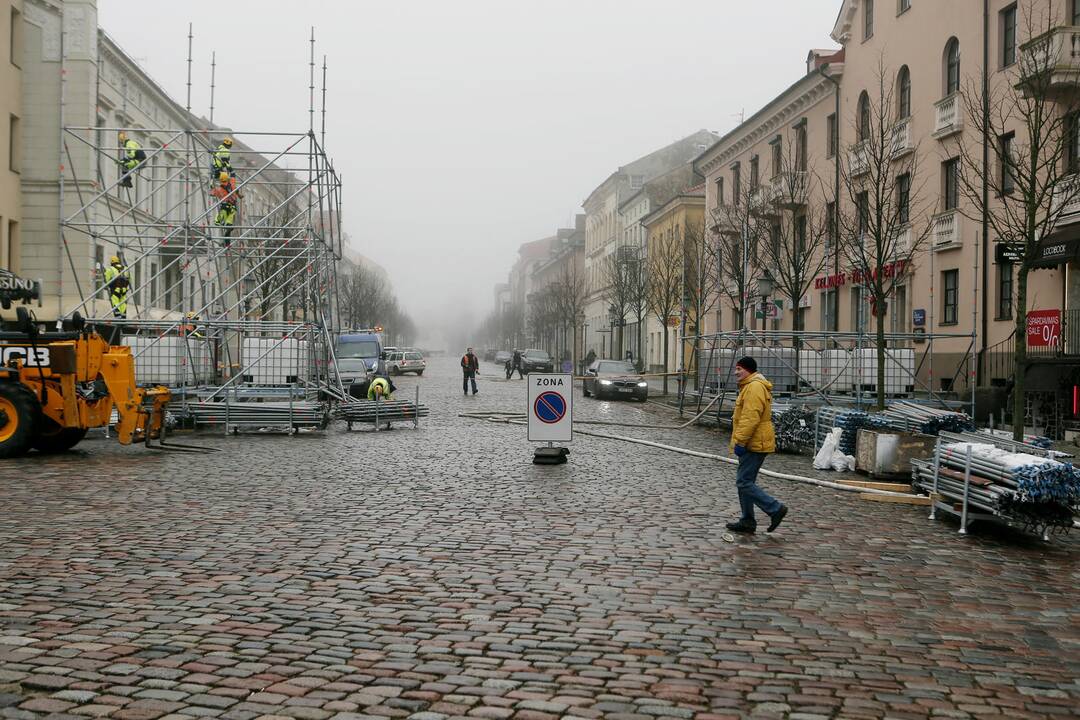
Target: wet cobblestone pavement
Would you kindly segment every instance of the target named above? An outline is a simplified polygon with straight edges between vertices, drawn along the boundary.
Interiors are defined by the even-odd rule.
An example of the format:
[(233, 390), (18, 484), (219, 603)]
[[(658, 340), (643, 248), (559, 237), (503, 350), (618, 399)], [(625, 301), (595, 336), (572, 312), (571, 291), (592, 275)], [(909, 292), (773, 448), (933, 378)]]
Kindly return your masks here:
[[(779, 532), (723, 542), (723, 524), (737, 513), (733, 474), (727, 465), (612, 440), (577, 436), (567, 466), (533, 467), (524, 428), (459, 418), (461, 410), (524, 410), (524, 381), (495, 382), (500, 369), (485, 363), (478, 396), (462, 397), (454, 358), (435, 358), (424, 378), (399, 380), (405, 398), (418, 383), (434, 414), (420, 429), (345, 432), (343, 424), (310, 436), (200, 434), (197, 442), (223, 448), (213, 455), (162, 455), (92, 439), (64, 457), (23, 459), (0, 464), (0, 717), (219, 717), (234, 720), (275, 716), (312, 720), (368, 718), (606, 718), (632, 720), (739, 717), (1076, 717), (1080, 703), (1080, 544), (1075, 537), (1045, 542), (1011, 531), (980, 527), (964, 538), (949, 521), (928, 521), (926, 508), (864, 502), (851, 495), (774, 479), (763, 484), (793, 508)], [(577, 395), (577, 417), (672, 424), (678, 416), (654, 405), (597, 402)], [(713, 431), (589, 428), (721, 453), (727, 440)], [(809, 459), (774, 455), (765, 468), (807, 474)]]

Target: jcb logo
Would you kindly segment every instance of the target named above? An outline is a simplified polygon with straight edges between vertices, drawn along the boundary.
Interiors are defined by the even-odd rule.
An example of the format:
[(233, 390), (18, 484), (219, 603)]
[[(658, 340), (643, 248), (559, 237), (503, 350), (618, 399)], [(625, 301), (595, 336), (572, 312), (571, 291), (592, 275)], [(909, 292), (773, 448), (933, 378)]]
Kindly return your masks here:
[(7, 366), (9, 362), (17, 357), (21, 357), (25, 367), (48, 367), (50, 364), (50, 353), (49, 348), (45, 347), (32, 348), (28, 346), (0, 346), (0, 364)]

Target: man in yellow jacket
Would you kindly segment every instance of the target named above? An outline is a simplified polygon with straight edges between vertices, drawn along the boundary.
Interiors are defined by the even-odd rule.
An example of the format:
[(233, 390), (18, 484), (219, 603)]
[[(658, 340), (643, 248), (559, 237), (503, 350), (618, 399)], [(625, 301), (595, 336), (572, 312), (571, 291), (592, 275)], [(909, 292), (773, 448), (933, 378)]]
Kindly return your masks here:
[(772, 385), (764, 376), (757, 372), (757, 364), (753, 357), (746, 356), (737, 361), (735, 370), (740, 390), (735, 407), (732, 423), (731, 450), (738, 458), (736, 483), (742, 514), (739, 520), (726, 526), (731, 532), (752, 533), (756, 532), (755, 505), (768, 515), (771, 520), (767, 531), (771, 533), (777, 528), (788, 512), (788, 508), (763, 490), (756, 482), (758, 473), (767, 455), (775, 451), (775, 435), (771, 419)]

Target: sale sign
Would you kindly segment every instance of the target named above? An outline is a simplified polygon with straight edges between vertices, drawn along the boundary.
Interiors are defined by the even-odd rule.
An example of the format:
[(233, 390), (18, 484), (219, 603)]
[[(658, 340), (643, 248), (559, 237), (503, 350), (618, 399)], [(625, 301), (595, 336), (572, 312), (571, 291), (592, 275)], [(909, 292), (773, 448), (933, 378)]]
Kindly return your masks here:
[(1056, 346), (1059, 342), (1061, 327), (1061, 310), (1036, 310), (1027, 312), (1027, 346)]

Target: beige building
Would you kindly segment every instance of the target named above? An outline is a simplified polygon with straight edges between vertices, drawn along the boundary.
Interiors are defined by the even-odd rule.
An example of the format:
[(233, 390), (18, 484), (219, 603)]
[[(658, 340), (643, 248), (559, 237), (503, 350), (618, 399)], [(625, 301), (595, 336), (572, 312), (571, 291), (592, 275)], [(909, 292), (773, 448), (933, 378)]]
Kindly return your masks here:
[[(996, 356), (1008, 352), (1014, 327), (1015, 265), (994, 260), (998, 243), (1008, 240), (987, 232), (960, 179), (962, 154), (981, 158), (983, 138), (963, 104), (983, 84), (983, 55), (990, 60), (985, 79), (990, 87), (1015, 94), (1027, 54), (1049, 52), (1063, 108), (1074, 103), (1080, 64), (1070, 53), (1077, 37), (1080, 10), (1073, 1), (987, 0), (988, 32), (983, 34), (983, 3), (916, 0), (844, 0), (831, 34), (840, 49), (811, 52), (805, 75), (697, 159), (697, 167), (707, 178), (707, 217), (751, 183), (766, 183), (772, 175), (764, 170), (777, 147), (800, 146), (811, 181), (801, 202), (821, 213), (836, 199), (835, 165), (839, 160), (845, 178), (855, 174), (864, 160), (860, 138), (868, 111), (885, 95), (890, 114), (887, 127), (896, 164), (917, 168), (916, 177), (896, 178), (898, 194), (903, 181), (912, 214), (903, 238), (927, 238), (906, 268), (888, 268), (905, 278), (896, 295), (887, 302), (886, 331), (974, 334), (982, 385), (1007, 384), (1010, 363), (994, 361)], [(1080, 240), (1080, 212), (1065, 215), (1052, 237), (1042, 240), (1042, 268), (1029, 274), (1028, 310), (1059, 311), (1065, 340), (1058, 348), (1058, 367), (1052, 372), (1036, 371), (1047, 393), (1061, 388), (1070, 365), (1066, 356), (1080, 352), (1080, 303), (1077, 245)], [(800, 309), (806, 329), (872, 330), (873, 320), (865, 289), (837, 253), (834, 241), (825, 270), (814, 281)], [(937, 343), (934, 377), (920, 367), (921, 379), (934, 388), (968, 392), (970, 386), (964, 364), (970, 337)], [(972, 182), (989, 181), (991, 203), (997, 202), (1008, 172), (992, 166)], [(987, 143), (1025, 142), (1020, 120), (1002, 136), (987, 138)], [(841, 213), (851, 211), (850, 195), (843, 186), (839, 194)], [(791, 329), (795, 314), (789, 310), (777, 327)], [(1026, 21), (1030, 7), (1035, 8), (1036, 39)], [(1044, 35), (1045, 24), (1044, 12), (1053, 15), (1052, 30)], [(739, 327), (735, 311), (728, 302), (733, 327)]]
[(23, 29), (21, 0), (10, 0), (8, 12), (0, 13), (0, 38), (5, 45), (1, 55), (10, 59), (0, 67), (0, 100), (3, 104), (5, 118), (0, 121), (0, 125), (6, 134), (0, 143), (8, 157), (0, 168), (0, 270), (8, 270), (17, 274), (20, 272), (20, 240), (22, 213), (20, 178), (22, 163), (23, 103), (22, 71)]

